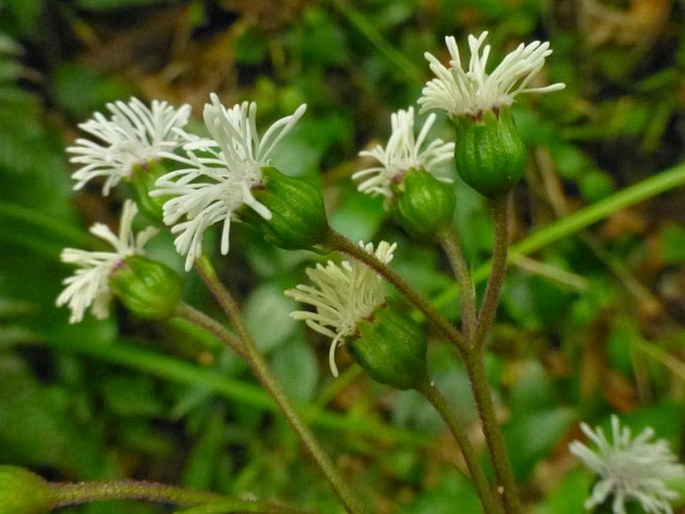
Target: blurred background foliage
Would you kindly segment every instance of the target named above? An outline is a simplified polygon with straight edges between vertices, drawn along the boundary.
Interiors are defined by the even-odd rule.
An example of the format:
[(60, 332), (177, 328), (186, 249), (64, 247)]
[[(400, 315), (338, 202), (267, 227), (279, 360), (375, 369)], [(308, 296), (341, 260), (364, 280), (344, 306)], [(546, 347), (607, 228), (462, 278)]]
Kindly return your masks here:
[[(70, 272), (58, 262), (63, 246), (91, 247), (85, 228), (96, 221), (115, 223), (122, 196), (100, 197), (98, 185), (73, 193), (64, 149), (78, 134), (77, 124), (110, 101), (135, 96), (191, 103), (197, 116), (212, 91), (228, 104), (248, 99), (257, 101), (263, 122), (291, 112), (301, 101), (309, 104), (307, 113), (273, 161), (289, 174), (310, 176), (322, 185), (333, 225), (354, 239), (399, 241), (395, 267), (454, 319), (458, 316), (445, 259), (432, 246), (418, 244), (396, 229), (379, 202), (357, 193), (349, 175), (365, 166), (356, 153), (388, 136), (390, 112), (414, 104), (428, 75), (424, 50), (445, 58), (443, 35), (465, 36), (487, 28), (495, 55), (525, 40), (550, 40), (554, 51), (539, 81), (567, 83), (565, 91), (521, 100), (516, 107), (517, 124), (532, 150), (526, 181), (517, 188), (513, 240), (683, 161), (685, 129), (685, 34), (682, 3), (672, 0), (133, 0), (0, 0), (0, 463), (26, 466), (53, 480), (75, 481), (125, 477), (183, 484), (190, 487), (282, 499), (318, 512), (341, 512), (340, 507), (265, 394), (254, 383), (244, 365), (207, 336), (181, 323), (145, 324), (120, 309), (107, 321), (68, 325), (66, 310), (53, 307), (62, 279)], [(592, 478), (568, 455), (567, 441), (580, 435), (577, 421), (604, 424), (613, 411), (637, 431), (649, 423), (682, 456), (685, 421), (685, 191), (678, 189), (620, 211), (518, 260), (508, 279), (487, 362), (513, 461), (530, 513), (579, 514)], [(378, 513), (478, 513), (476, 497), (464, 474), (459, 455), (435, 414), (412, 393), (396, 393), (370, 382), (340, 353), (341, 379), (333, 380), (326, 366), (327, 343), (287, 317), (293, 305), (281, 292), (301, 280), (312, 254), (274, 250), (249, 231), (236, 229), (230, 255), (216, 261), (226, 282), (243, 301), (245, 315), (273, 368), (345, 473)], [(489, 259), (491, 227), (479, 198), (462, 185), (455, 222), (474, 270)], [(466, 421), (476, 422), (467, 382), (452, 349), (433, 336), (429, 353), (433, 374)], [(111, 502), (63, 510), (89, 514), (169, 512), (164, 507)], [(211, 313), (217, 311), (192, 273), (187, 276), (185, 299)], [(159, 238), (152, 254), (180, 270), (167, 238)], [(451, 131), (443, 119), (434, 132), (448, 139)]]

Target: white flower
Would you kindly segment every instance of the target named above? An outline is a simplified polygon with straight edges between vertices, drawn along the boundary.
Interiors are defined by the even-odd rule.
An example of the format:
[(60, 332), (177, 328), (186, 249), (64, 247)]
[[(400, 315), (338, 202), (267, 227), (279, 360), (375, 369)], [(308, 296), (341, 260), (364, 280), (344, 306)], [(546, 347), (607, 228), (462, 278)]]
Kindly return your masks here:
[(655, 435), (654, 430), (648, 427), (632, 440), (630, 428), (620, 426), (618, 416), (612, 415), (611, 420), (613, 442), (608, 441), (602, 429), (597, 426), (594, 431), (586, 424), (581, 422), (581, 428), (587, 437), (596, 444), (598, 450), (594, 451), (578, 441), (573, 441), (569, 446), (569, 450), (600, 477), (594, 488), (592, 494), (585, 503), (585, 508), (590, 509), (601, 504), (611, 495), (613, 495), (612, 509), (614, 514), (625, 514), (626, 501), (637, 500), (645, 512), (657, 514), (672, 514), (672, 509), (669, 502), (679, 497), (678, 493), (668, 488), (666, 481), (685, 475), (685, 467), (679, 463), (665, 440), (650, 441)]
[[(335, 361), (335, 350), (344, 343), (344, 338), (354, 334), (359, 321), (369, 317), (377, 306), (381, 305), (386, 300), (382, 277), (366, 265), (357, 261), (342, 261), (340, 265), (330, 261), (324, 266), (318, 263), (315, 269), (309, 268), (305, 272), (316, 287), (299, 284), (293, 289), (288, 290), (284, 293), (297, 301), (308, 304), (316, 308), (316, 312), (308, 311), (296, 311), (291, 313), (291, 317), (297, 320), (303, 320), (312, 329), (332, 339), (329, 354), (329, 363), (333, 375), (338, 377), (338, 370)], [(386, 264), (392, 260), (396, 244), (381, 241), (375, 251), (372, 243), (359, 243), (368, 254), (373, 254), (382, 262)]]
[(61, 255), (61, 260), (66, 263), (73, 264), (78, 267), (73, 275), (63, 281), (64, 289), (56, 300), (57, 307), (67, 304), (71, 310), (70, 323), (80, 322), (89, 306), (93, 315), (100, 320), (108, 317), (111, 294), (108, 285), (109, 276), (125, 257), (136, 254), (142, 254), (144, 245), (159, 231), (153, 227), (149, 227), (135, 235), (132, 229), (132, 221), (138, 211), (136, 204), (128, 199), (123, 207), (118, 237), (105, 224), (97, 223), (91, 226), (90, 232), (110, 244), (114, 250), (113, 252), (99, 251), (91, 251), (69, 248), (64, 249)]
[(543, 93), (562, 89), (566, 86), (562, 82), (534, 89), (526, 87), (531, 80), (543, 67), (546, 57), (553, 53), (548, 42), (535, 41), (527, 45), (521, 44), (504, 58), (500, 64), (489, 74), (486, 70), (487, 63), (491, 48), (489, 44), (481, 48), (488, 33), (484, 32), (477, 38), (469, 34), (468, 42), (471, 55), (467, 71), (462, 66), (458, 47), (454, 37), (446, 37), (445, 41), (451, 57), (449, 69), (445, 67), (429, 52), (424, 53), (430, 68), (436, 76), (425, 85), (418, 103), (422, 106), (421, 111), (432, 109), (443, 109), (452, 117), (467, 115), (475, 119), (479, 118), (483, 112), (511, 105), (515, 96), (521, 93)]
[(186, 126), (191, 110), (190, 105), (184, 105), (177, 109), (166, 102), (154, 99), (150, 109), (137, 98), (131, 98), (128, 103), (122, 101), (106, 104), (112, 115), (108, 120), (101, 112), (96, 112), (91, 119), (78, 125), (81, 129), (93, 136), (96, 140), (80, 138), (75, 141), (76, 145), (67, 148), (67, 152), (75, 155), (70, 158), (71, 162), (84, 165), (71, 176), (77, 181), (75, 189), (80, 189), (89, 181), (98, 177), (105, 177), (102, 193), (107, 196), (111, 188), (117, 185), (121, 179), (130, 177), (134, 165), (141, 165), (160, 158), (163, 152), (173, 151), (179, 144), (180, 135), (176, 130)]
[(187, 157), (175, 156), (185, 167), (162, 176), (157, 181), (153, 196), (172, 196), (164, 205), (164, 223), (172, 226), (171, 231), (176, 234), (175, 245), (179, 253), (186, 256), (186, 271), (191, 268), (195, 260), (202, 253), (202, 238), (205, 230), (213, 224), (222, 222), (221, 253), (226, 254), (229, 249), (229, 238), (230, 224), (235, 212), (246, 204), (266, 220), (271, 218), (271, 212), (255, 199), (251, 190), (262, 185), (261, 168), (267, 165), (269, 155), (278, 142), (286, 135), (305, 112), (306, 106), (302, 105), (291, 115), (276, 121), (260, 139), (256, 126), (257, 104), (245, 102), (228, 109), (221, 104), (217, 95), (211, 94), (211, 103), (206, 104), (204, 110), (204, 121), (212, 139), (192, 138), (184, 147)]
[(391, 185), (402, 182), (404, 176), (409, 169), (435, 171), (435, 167), (451, 159), (454, 152), (454, 143), (450, 142), (446, 143), (439, 139), (435, 139), (422, 149), (429, 131), (435, 120), (435, 114), (429, 115), (419, 133), (415, 138), (414, 125), (414, 110), (411, 106), (408, 110), (400, 110), (391, 115), (391, 121), (392, 133), (385, 148), (378, 144), (374, 149), (358, 152), (361, 157), (371, 157), (379, 161), (381, 165), (358, 171), (351, 176), (354, 180), (363, 179), (358, 187), (359, 191), (375, 196), (380, 194), (388, 198), (392, 197)]

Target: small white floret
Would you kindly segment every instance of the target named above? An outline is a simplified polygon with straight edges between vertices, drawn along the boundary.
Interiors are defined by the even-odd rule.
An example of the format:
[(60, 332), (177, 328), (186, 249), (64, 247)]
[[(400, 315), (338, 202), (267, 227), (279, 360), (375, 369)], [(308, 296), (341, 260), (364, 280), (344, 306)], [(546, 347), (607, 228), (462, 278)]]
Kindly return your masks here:
[(411, 169), (435, 172), (437, 167), (452, 159), (454, 151), (454, 143), (450, 142), (446, 143), (439, 139), (435, 139), (426, 145), (428, 134), (435, 121), (435, 114), (429, 115), (416, 137), (414, 128), (415, 122), (414, 110), (411, 106), (408, 110), (400, 110), (391, 115), (391, 134), (386, 146), (376, 145), (373, 149), (361, 151), (359, 155), (363, 157), (370, 157), (378, 161), (379, 165), (358, 171), (351, 176), (355, 180), (360, 180), (358, 191), (374, 195), (382, 195), (388, 198), (393, 197), (391, 185), (401, 183), (405, 174)]
[(142, 254), (145, 245), (159, 230), (153, 227), (148, 227), (135, 235), (132, 226), (133, 219), (139, 210), (133, 201), (127, 200), (123, 207), (118, 236), (107, 226), (98, 222), (90, 227), (90, 232), (110, 245), (114, 251), (92, 251), (70, 248), (64, 249), (60, 257), (63, 262), (77, 266), (75, 273), (63, 281), (64, 289), (55, 301), (57, 306), (67, 305), (71, 309), (70, 324), (82, 321), (85, 311), (90, 308), (92, 314), (99, 320), (108, 317), (111, 293), (107, 284), (111, 273), (122, 261), (126, 256)]
[[(293, 311), (290, 316), (297, 320), (304, 320), (309, 327), (332, 340), (329, 352), (329, 364), (333, 375), (338, 377), (338, 370), (335, 361), (335, 350), (344, 343), (344, 339), (354, 334), (358, 322), (369, 317), (377, 307), (385, 301), (385, 293), (382, 277), (366, 265), (357, 261), (350, 262), (345, 260), (338, 264), (330, 261), (325, 265), (319, 264), (314, 268), (307, 268), (306, 273), (315, 286), (299, 284), (293, 289), (287, 290), (285, 294), (297, 301), (314, 307), (316, 311)], [(372, 243), (359, 243), (367, 253), (375, 255), (381, 262), (388, 264), (392, 259), (396, 244), (381, 241), (375, 250)]]
[(618, 416), (611, 415), (612, 441), (608, 440), (601, 428), (597, 427), (593, 431), (586, 423), (580, 423), (583, 433), (597, 446), (595, 451), (579, 441), (573, 441), (569, 446), (570, 451), (590, 469), (598, 475), (598, 480), (585, 504), (587, 510), (603, 503), (608, 498), (613, 496), (612, 509), (614, 514), (625, 514), (627, 502), (638, 502), (646, 513), (659, 514), (673, 514), (671, 502), (679, 497), (678, 493), (668, 487), (667, 482), (672, 479), (685, 477), (685, 467), (679, 463), (665, 440), (650, 441), (656, 436), (654, 430), (648, 426), (636, 437), (632, 439), (630, 428), (621, 427)]
[(173, 151), (179, 144), (181, 137), (180, 129), (186, 125), (191, 112), (190, 105), (183, 105), (178, 109), (163, 101), (153, 100), (150, 108), (136, 98), (131, 98), (128, 102), (118, 101), (106, 105), (111, 114), (109, 118), (99, 112), (95, 113), (91, 119), (79, 125), (81, 129), (91, 135), (94, 139), (78, 138), (74, 145), (67, 148), (67, 152), (73, 155), (69, 160), (73, 163), (82, 165), (72, 176), (76, 182), (75, 189), (80, 189), (93, 179), (104, 178), (102, 191), (105, 196), (122, 180), (130, 177), (134, 166), (160, 159), (167, 152)]
[(163, 207), (163, 219), (176, 236), (175, 245), (178, 252), (186, 257), (185, 269), (190, 271), (195, 260), (202, 252), (203, 233), (211, 226), (220, 222), (222, 226), (220, 250), (223, 255), (229, 252), (230, 226), (237, 210), (246, 205), (266, 220), (272, 218), (269, 209), (255, 199), (252, 191), (262, 185), (261, 168), (268, 165), (272, 150), (304, 114), (306, 106), (302, 105), (291, 115), (278, 120), (260, 138), (256, 126), (257, 104), (244, 102), (229, 109), (223, 106), (216, 94), (212, 94), (204, 109), (204, 121), (211, 138), (188, 137), (188, 141), (183, 147), (187, 155), (168, 156), (181, 164), (182, 168), (164, 175), (157, 180), (152, 196), (169, 196)]
[(421, 112), (435, 108), (445, 110), (451, 118), (466, 115), (476, 119), (485, 111), (497, 110), (511, 105), (518, 94), (525, 93), (547, 93), (565, 88), (563, 82), (541, 87), (526, 87), (541, 70), (547, 57), (552, 53), (549, 42), (535, 41), (526, 45), (522, 43), (505, 57), (492, 71), (488, 72), (487, 67), (491, 49), (490, 45), (483, 45), (488, 33), (484, 31), (478, 38), (469, 34), (468, 41), (470, 56), (468, 68), (463, 68), (458, 46), (454, 37), (446, 37), (445, 42), (451, 57), (449, 67), (445, 67), (436, 57), (426, 51), (425, 56), (436, 78), (429, 81), (422, 90), (422, 95), (418, 102), (421, 106)]

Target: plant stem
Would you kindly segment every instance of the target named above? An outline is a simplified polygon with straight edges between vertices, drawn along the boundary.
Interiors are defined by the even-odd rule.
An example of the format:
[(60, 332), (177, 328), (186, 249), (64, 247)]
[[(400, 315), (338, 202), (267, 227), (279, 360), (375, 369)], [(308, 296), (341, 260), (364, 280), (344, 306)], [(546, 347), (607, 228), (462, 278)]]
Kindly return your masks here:
[(506, 274), (509, 231), (509, 214), (510, 194), (489, 202), (494, 229), (492, 268), (478, 316), (476, 329), (468, 343), (468, 350), (463, 355), (490, 456), (498, 484), (498, 489), (502, 494), (505, 511), (509, 514), (519, 514), (522, 510), (514, 475), (512, 470), (503, 436), (497, 418), (491, 393), (485, 370), (483, 348), (485, 339), (493, 324)]
[(228, 346), (245, 360), (247, 356), (244, 346), (240, 340), (232, 334), (222, 325), (212, 318), (202, 312), (187, 304), (181, 303), (178, 307), (175, 315), (206, 330)]
[(486, 514), (499, 514), (503, 512), (502, 507), (493, 494), (483, 470), (476, 452), (471, 444), (466, 431), (443, 395), (431, 380), (427, 378), (416, 389), (429, 401), (440, 415), (449, 428), (461, 451), (470, 473), (472, 480), (480, 498)]
[(522, 508), (503, 436), (499, 426), (484, 366), (482, 348), (473, 348), (466, 353), (465, 363), (479, 414), (498, 485), (498, 491), (502, 494), (506, 514), (521, 514)]
[(507, 267), (507, 257), (509, 238), (510, 194), (501, 198), (489, 201), (489, 205), (494, 227), (494, 236), (492, 258), (492, 267), (478, 316), (477, 327), (469, 346), (482, 348), (485, 338), (490, 330), (495, 318), (502, 288), (506, 277)]
[(459, 286), (462, 324), (462, 330), (467, 340), (472, 338), (477, 325), (476, 300), (475, 290), (470, 271), (460, 246), (455, 231), (451, 228), (443, 231), (437, 235), (438, 241), (449, 260)]
[(455, 343), (460, 350), (465, 350), (467, 345), (463, 335), (457, 330), (433, 307), (431, 303), (418, 292), (390, 267), (379, 260), (374, 255), (367, 252), (360, 246), (330, 227), (325, 241), (331, 248), (347, 254), (369, 266), (391, 283), (394, 287), (408, 299), (445, 338)]
[(53, 508), (59, 508), (67, 506), (106, 500), (137, 500), (191, 506), (216, 504), (224, 506), (223, 513), (229, 508), (249, 512), (276, 513), (296, 513), (301, 511), (276, 503), (231, 498), (210, 492), (194, 491), (164, 484), (142, 481), (123, 480), (123, 481), (66, 483), (51, 483)]
[(362, 514), (366, 512), (357, 498), (342, 478), (326, 453), (320, 445), (314, 435), (303, 421), (278, 383), (271, 373), (266, 362), (257, 348), (255, 343), (241, 316), (238, 304), (227, 289), (219, 281), (209, 260), (203, 257), (196, 261), (196, 268), (204, 282), (224, 311), (240, 336), (245, 352), (246, 361), (258, 380), (275, 401), (288, 423), (301, 440), (350, 514)]

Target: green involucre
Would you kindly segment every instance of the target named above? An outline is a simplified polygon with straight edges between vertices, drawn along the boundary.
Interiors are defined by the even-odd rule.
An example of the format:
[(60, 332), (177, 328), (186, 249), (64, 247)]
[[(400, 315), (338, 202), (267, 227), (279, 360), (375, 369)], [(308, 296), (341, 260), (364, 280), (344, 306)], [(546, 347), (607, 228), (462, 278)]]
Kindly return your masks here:
[(401, 390), (412, 389), (427, 378), (426, 355), (427, 346), (425, 337), (421, 328), (410, 316), (391, 305), (383, 305), (376, 309), (369, 320), (361, 320), (357, 325), (359, 336), (348, 341), (347, 346), (355, 359), (360, 365), (374, 380)]
[(407, 230), (411, 235), (421, 237), (432, 237), (437, 233), (449, 226), (452, 222), (456, 201), (455, 193), (452, 184), (445, 183), (440, 181), (427, 171), (410, 169), (405, 176), (401, 188), (396, 194), (397, 200), (395, 205), (397, 219), (401, 226)]
[(328, 232), (328, 223), (321, 191), (315, 186), (304, 179), (288, 176), (273, 167), (265, 167), (260, 170), (263, 178), (263, 188), (253, 191), (255, 199), (268, 208), (273, 216), (267, 221), (247, 207), (242, 208), (239, 213), (240, 219), (251, 225), (261, 233), (266, 241), (278, 247), (291, 250), (298, 249), (306, 249), (311, 250), (313, 246), (323, 243)]
[(486, 197), (492, 199), (504, 196), (521, 178), (525, 170), (527, 159), (527, 153), (518, 133), (511, 110), (505, 107), (497, 113), (490, 111), (485, 112), (480, 119), (476, 120), (463, 116), (456, 119), (455, 162), (457, 173), (467, 184)]
[(173, 316), (181, 300), (181, 280), (177, 273), (162, 263), (137, 255), (126, 257), (123, 262), (112, 274), (109, 280), (109, 286), (112, 292), (126, 307), (130, 311), (143, 319), (166, 319)]

